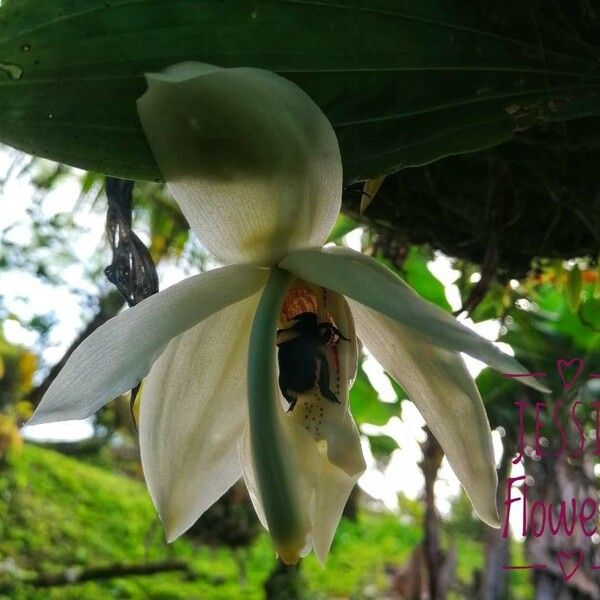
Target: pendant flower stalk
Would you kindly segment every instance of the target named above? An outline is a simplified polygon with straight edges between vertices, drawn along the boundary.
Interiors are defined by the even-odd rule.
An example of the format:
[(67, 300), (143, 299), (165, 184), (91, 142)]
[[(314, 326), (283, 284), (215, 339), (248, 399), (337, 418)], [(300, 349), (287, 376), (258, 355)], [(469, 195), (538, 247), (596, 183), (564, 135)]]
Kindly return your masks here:
[[(359, 337), (415, 403), (437, 437), (480, 517), (491, 526), (498, 526), (495, 497), (497, 483), (489, 424), (478, 391), (459, 354), (465, 352), (500, 370), (525, 373), (520, 364), (434, 306), (418, 297), (400, 278), (370, 258), (344, 248), (322, 248), (341, 208), (342, 166), (336, 137), (328, 121), (314, 102), (292, 83), (267, 71), (246, 68), (224, 69), (199, 63), (185, 63), (147, 77), (149, 88), (137, 105), (147, 139), (176, 201), (202, 243), (227, 266), (190, 278), (147, 299), (103, 325), (79, 346), (44, 396), (30, 424), (88, 417), (110, 400), (132, 388), (145, 377), (140, 403), (139, 429), (141, 457), (148, 488), (171, 541), (189, 528), (242, 474), (260, 520), (268, 528), (278, 553), (289, 564), (313, 549), (321, 563), (325, 560), (346, 500), (365, 467), (359, 433), (348, 408), (348, 392), (356, 373)], [(523, 382), (543, 390), (534, 379), (522, 378)], [(133, 346), (121, 341), (135, 339)]]

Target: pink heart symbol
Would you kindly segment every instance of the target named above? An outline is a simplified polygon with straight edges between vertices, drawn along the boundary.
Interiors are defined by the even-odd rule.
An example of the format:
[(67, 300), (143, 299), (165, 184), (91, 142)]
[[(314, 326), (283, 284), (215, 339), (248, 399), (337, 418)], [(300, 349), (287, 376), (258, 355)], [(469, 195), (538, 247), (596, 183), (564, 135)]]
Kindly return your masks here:
[[(584, 361), (580, 358), (575, 358), (570, 360), (560, 359), (557, 360), (557, 368), (563, 384), (563, 389), (567, 390), (571, 388), (581, 374), (584, 368)], [(575, 367), (575, 374), (569, 377), (567, 372), (566, 374), (564, 370), (574, 367)]]
[(581, 550), (571, 552), (559, 551), (557, 555), (557, 562), (562, 572), (564, 581), (567, 582), (576, 572), (583, 562), (583, 554)]

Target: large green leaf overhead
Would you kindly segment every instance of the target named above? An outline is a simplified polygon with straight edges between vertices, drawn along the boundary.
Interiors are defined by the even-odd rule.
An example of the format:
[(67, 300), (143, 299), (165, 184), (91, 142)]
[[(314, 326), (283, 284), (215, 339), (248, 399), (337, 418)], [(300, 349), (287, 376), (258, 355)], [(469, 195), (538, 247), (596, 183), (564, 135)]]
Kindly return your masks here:
[(538, 123), (600, 113), (599, 51), (582, 37), (564, 12), (548, 13), (537, 0), (490, 1), (484, 0), (72, 0), (5, 0), (0, 8), (0, 141), (28, 152), (123, 177), (156, 179), (161, 177), (143, 135), (134, 102), (146, 90), (142, 74), (190, 59), (226, 66), (253, 66), (273, 70), (297, 82), (323, 108), (336, 128), (342, 150), (347, 182), (433, 161), (444, 156), (487, 148), (509, 139), (514, 132)]

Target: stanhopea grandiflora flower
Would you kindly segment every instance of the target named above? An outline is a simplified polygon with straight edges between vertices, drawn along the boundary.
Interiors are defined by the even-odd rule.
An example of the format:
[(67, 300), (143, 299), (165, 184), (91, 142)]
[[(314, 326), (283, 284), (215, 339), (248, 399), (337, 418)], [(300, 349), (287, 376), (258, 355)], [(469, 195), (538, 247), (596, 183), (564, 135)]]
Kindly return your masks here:
[(450, 316), (417, 296), (401, 279), (369, 257), (345, 248), (322, 248), (339, 212), (342, 192), (342, 165), (337, 140), (329, 121), (313, 101), (293, 83), (270, 72), (249, 68), (224, 69), (199, 63), (184, 63), (147, 77), (148, 91), (138, 100), (138, 111), (151, 149), (171, 191), (192, 228), (207, 249), (226, 266), (184, 280), (118, 315), (90, 335), (75, 351), (42, 400), (30, 424), (85, 418), (145, 378), (140, 400), (139, 437), (144, 474), (151, 495), (170, 541), (184, 532), (242, 475), (258, 514), (282, 559), (292, 564), (312, 548), (321, 562), (326, 558), (346, 499), (365, 467), (358, 431), (348, 407), (348, 392), (357, 368), (357, 342), (359, 338), (415, 403), (444, 450), (481, 519), (497, 526), (496, 477), (489, 424), (479, 395), (459, 353), (464, 352), (499, 370), (524, 373), (523, 367)]

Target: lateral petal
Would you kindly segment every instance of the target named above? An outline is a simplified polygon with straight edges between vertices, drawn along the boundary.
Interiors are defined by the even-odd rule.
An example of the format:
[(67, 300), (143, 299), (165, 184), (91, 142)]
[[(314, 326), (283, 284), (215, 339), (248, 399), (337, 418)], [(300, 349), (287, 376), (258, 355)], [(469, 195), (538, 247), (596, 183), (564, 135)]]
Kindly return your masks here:
[(489, 525), (495, 527), (499, 526), (496, 504), (497, 477), (489, 422), (479, 393), (459, 354), (433, 346), (422, 336), (392, 319), (357, 302), (349, 300), (356, 324), (357, 334), (384, 368), (403, 388), (422, 414), (429, 427), (442, 447), (452, 467), (465, 489), (478, 515)]
[[(500, 371), (519, 374), (528, 373), (526, 369), (512, 357), (502, 352), (491, 343), (460, 323), (453, 317), (420, 297), (394, 273), (370, 257), (346, 248), (322, 248), (296, 251), (284, 258), (279, 266), (306, 280), (332, 289), (388, 316), (419, 334), (432, 345), (458, 352), (464, 352)], [(521, 377), (520, 381), (542, 392), (549, 391), (532, 377)]]
[(257, 292), (266, 282), (268, 271), (247, 265), (232, 265), (191, 277), (157, 294), (126, 310), (104, 324), (81, 343), (47, 391), (28, 424), (37, 424), (72, 419), (83, 419), (93, 414), (107, 402), (133, 388), (148, 372), (169, 341), (214, 313)]
[(327, 557), (338, 525), (347, 501), (362, 472), (351, 476), (327, 460), (323, 460), (319, 481), (316, 488), (313, 523), (311, 535), (312, 546), (319, 562), (323, 565)]
[[(365, 464), (361, 446), (359, 433), (348, 406), (348, 393), (356, 375), (358, 350), (354, 323), (348, 303), (343, 296), (327, 289), (301, 282), (300, 285), (310, 289), (316, 301), (317, 320), (320, 324), (332, 322), (346, 339), (340, 338), (336, 343), (322, 346), (317, 355), (317, 370), (319, 375), (313, 389), (297, 395), (297, 402), (294, 409), (286, 413), (285, 418), (294, 420), (303, 428), (307, 430), (316, 442), (325, 441), (328, 460), (351, 476), (364, 471)], [(290, 322), (279, 322), (282, 327), (289, 326)], [(320, 377), (325, 373), (328, 377)], [(326, 380), (324, 386), (321, 379)], [(292, 314), (289, 318), (294, 321)], [(279, 352), (285, 351), (280, 347)]]
[(154, 365), (145, 381), (140, 406), (140, 446), (143, 469), (151, 496), (165, 527), (168, 541), (173, 540), (187, 530), (242, 474), (237, 445), (247, 424), (246, 379), (249, 334), (259, 295), (255, 295), (218, 312), (171, 341)]

